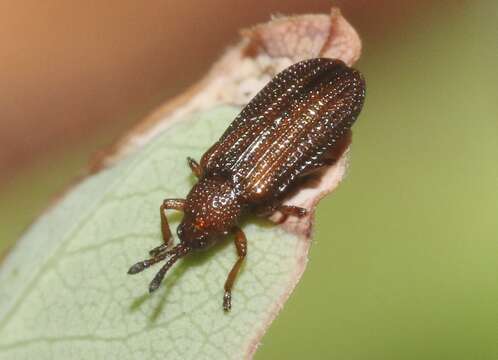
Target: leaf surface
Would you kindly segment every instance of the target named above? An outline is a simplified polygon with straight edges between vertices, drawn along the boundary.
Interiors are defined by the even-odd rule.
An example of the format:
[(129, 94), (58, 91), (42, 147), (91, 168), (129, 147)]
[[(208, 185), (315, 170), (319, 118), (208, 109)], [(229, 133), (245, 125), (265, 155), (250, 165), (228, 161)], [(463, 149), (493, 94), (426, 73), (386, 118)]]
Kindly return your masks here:
[[(76, 187), (32, 226), (2, 265), (0, 273), (0, 359), (181, 359), (201, 358), (232, 359), (246, 357), (253, 352), (266, 328), (297, 281), (296, 269), (305, 259), (302, 249), (304, 240), (262, 220), (249, 220), (243, 227), (248, 239), (248, 256), (234, 287), (232, 312), (224, 313), (222, 309), (223, 285), (227, 275), (237, 256), (230, 238), (210, 251), (181, 260), (170, 272), (156, 293), (149, 295), (146, 288), (159, 266), (134, 276), (127, 275), (128, 266), (147, 257), (147, 251), (161, 243), (159, 206), (164, 198), (183, 198), (196, 181), (185, 162), (188, 155), (198, 159), (211, 144), (216, 141), (240, 109), (231, 107), (219, 107), (193, 116), (172, 126), (137, 152), (115, 166), (88, 178)], [(181, 213), (171, 212), (167, 216), (173, 233), (181, 218)]]

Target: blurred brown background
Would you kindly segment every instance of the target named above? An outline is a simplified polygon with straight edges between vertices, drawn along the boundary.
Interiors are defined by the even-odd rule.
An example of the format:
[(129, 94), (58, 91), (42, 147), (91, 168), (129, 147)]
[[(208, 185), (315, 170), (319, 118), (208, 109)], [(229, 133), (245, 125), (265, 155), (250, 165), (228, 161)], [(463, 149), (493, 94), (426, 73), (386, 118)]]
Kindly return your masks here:
[[(177, 93), (202, 76), (227, 45), (237, 41), (239, 29), (269, 19), (271, 14), (284, 13), (328, 12), (331, 1), (265, 1), (256, 6), (246, 1), (154, 1), (140, 2), (128, 0), (112, 1), (76, 1), (48, 0), (21, 2), (4, 1), (0, 3), (0, 106), (0, 184), (14, 180), (18, 171), (57, 153), (95, 139), (89, 148), (98, 148), (101, 142), (107, 143), (125, 128), (138, 121), (167, 98)], [(438, 12), (429, 1), (403, 2), (384, 0), (367, 1), (357, 0), (337, 2), (347, 17), (356, 27), (366, 41), (366, 51), (374, 51), (377, 42), (385, 43), (394, 36), (399, 36), (406, 24), (424, 13)], [(444, 11), (456, 9), (454, 4)]]

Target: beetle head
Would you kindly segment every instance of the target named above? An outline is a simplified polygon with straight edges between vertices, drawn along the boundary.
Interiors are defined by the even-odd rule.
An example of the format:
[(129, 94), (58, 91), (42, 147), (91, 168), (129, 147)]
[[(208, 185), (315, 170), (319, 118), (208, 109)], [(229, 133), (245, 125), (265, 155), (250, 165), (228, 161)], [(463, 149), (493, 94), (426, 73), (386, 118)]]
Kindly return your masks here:
[(188, 218), (183, 220), (177, 229), (177, 234), (181, 241), (181, 242), (186, 244), (193, 250), (200, 250), (208, 248), (214, 244), (223, 234), (220, 234), (212, 229), (208, 229), (198, 224), (201, 223), (202, 225), (202, 220), (196, 219), (190, 219)]
[(234, 188), (228, 180), (221, 178), (203, 178), (192, 189), (187, 197), (185, 205), (185, 215), (180, 225), (178, 226), (177, 233), (182, 243), (194, 250), (199, 250), (207, 248), (220, 240), (230, 232), (236, 224), (240, 215), (241, 209)]

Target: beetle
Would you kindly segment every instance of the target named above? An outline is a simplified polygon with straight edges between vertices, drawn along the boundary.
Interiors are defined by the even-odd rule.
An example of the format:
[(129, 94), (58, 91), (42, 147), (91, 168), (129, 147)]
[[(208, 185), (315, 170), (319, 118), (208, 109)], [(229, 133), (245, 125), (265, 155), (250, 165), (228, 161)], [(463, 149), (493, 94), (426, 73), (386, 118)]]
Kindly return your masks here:
[[(365, 95), (365, 81), (360, 72), (349, 67), (340, 60), (325, 58), (313, 58), (296, 63), (278, 74), (246, 105), (217, 142), (203, 155), (199, 164), (192, 158), (187, 159), (188, 164), (198, 181), (192, 188), (185, 199), (165, 199), (160, 208), (160, 214), (163, 243), (149, 252), (151, 257), (135, 264), (129, 269), (128, 274), (136, 274), (161, 261), (166, 261), (150, 283), (149, 291), (154, 292), (158, 288), (169, 268), (179, 259), (193, 252), (207, 249), (228, 235), (233, 234), (238, 258), (229, 273), (224, 286), (223, 307), (225, 311), (231, 310), (231, 293), (234, 282), (247, 252), (247, 239), (239, 226), (241, 219), (250, 214), (271, 214), (279, 210), (284, 216), (304, 217), (307, 213), (307, 209), (281, 204), (290, 190), (298, 188), (303, 178), (315, 171), (334, 163), (348, 145), (351, 134), (350, 129), (361, 111)], [(169, 249), (171, 234), (165, 213), (167, 209), (183, 211), (184, 216), (176, 231), (181, 243)]]

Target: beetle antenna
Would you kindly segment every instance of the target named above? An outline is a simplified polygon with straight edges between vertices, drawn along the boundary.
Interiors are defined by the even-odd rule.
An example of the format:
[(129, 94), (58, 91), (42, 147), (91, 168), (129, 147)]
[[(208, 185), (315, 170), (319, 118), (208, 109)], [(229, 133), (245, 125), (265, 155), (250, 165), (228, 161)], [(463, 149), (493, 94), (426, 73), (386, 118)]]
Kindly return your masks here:
[(174, 252), (173, 256), (169, 259), (157, 273), (151, 282), (149, 286), (149, 293), (154, 292), (159, 287), (167, 272), (176, 261), (190, 252), (191, 248), (183, 246), (181, 243), (171, 250), (171, 252)]
[(152, 258), (148, 259), (138, 262), (129, 268), (131, 269), (128, 270), (128, 274), (136, 274), (138, 273), (163, 260), (171, 253), (169, 252), (165, 252), (163, 253), (158, 255)]
[(149, 259), (138, 262), (129, 268), (128, 274), (136, 274), (163, 260), (168, 256), (178, 254), (182, 252), (185, 247), (180, 244), (170, 250), (156, 255)]

